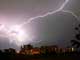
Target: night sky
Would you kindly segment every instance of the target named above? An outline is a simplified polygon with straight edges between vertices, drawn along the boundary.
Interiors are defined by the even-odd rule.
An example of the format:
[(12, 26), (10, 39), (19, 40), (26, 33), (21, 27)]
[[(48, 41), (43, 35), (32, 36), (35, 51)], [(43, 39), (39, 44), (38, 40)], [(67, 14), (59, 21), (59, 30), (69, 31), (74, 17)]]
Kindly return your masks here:
[[(19, 49), (21, 45), (26, 44), (31, 44), (35, 46), (48, 45), (59, 45), (61, 47), (66, 47), (71, 45), (70, 42), (71, 39), (73, 39), (76, 32), (75, 33), (74, 27), (78, 25), (79, 24), (80, 14), (80, 0), (68, 0), (70, 1), (66, 0), (0, 0), (0, 23), (1, 25), (5, 25), (4, 29), (1, 29), (1, 27), (0, 28), (1, 30), (0, 31), (0, 49), (10, 48), (14, 48)], [(24, 35), (20, 35), (19, 34), (19, 30), (21, 32), (23, 29), (24, 31)], [(13, 26), (14, 26), (17, 25), (22, 29), (13, 28)], [(62, 9), (60, 9), (61, 7), (65, 2), (66, 1), (68, 1)], [(13, 36), (12, 32), (17, 34)], [(15, 29), (17, 30), (10, 30), (11, 28)], [(17, 35), (19, 35), (19, 36), (15, 37)]]

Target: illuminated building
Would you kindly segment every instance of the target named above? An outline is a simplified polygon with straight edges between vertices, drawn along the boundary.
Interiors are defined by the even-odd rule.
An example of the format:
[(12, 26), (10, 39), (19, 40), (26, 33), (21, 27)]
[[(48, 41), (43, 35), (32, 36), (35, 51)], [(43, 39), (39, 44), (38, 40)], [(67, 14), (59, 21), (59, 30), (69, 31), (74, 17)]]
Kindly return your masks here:
[(31, 54), (34, 55), (39, 55), (40, 53), (40, 48), (34, 48), (32, 49), (31, 50)]

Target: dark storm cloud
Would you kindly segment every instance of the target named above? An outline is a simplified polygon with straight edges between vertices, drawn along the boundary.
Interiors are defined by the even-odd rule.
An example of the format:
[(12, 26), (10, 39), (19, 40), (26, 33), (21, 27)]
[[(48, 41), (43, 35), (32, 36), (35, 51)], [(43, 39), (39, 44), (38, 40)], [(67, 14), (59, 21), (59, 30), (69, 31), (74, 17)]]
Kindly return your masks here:
[(68, 4), (66, 4), (66, 7), (65, 5), (64, 10), (68, 10), (73, 12), (78, 16), (80, 16), (80, 0), (69, 0)]
[[(61, 1), (57, 0), (0, 0), (0, 12), (1, 18), (3, 14), (4, 17), (2, 17), (7, 19), (8, 20), (3, 20), (3, 22), (6, 21), (7, 23), (7, 21), (11, 23), (13, 22), (13, 25), (15, 23), (19, 23), (24, 21), (22, 20), (26, 20), (31, 17), (41, 15), (47, 13), (49, 11), (53, 11), (59, 8), (64, 1), (65, 0), (59, 0)], [(0, 18), (0, 20), (1, 20), (1, 19)]]
[(18, 47), (13, 43), (10, 44), (9, 39), (6, 37), (0, 37), (0, 49), (4, 49), (11, 48), (19, 49), (20, 48), (16, 48)]
[(36, 19), (35, 20), (31, 22), (30, 28), (32, 29), (29, 29), (33, 31), (32, 34), (34, 32), (33, 36), (34, 35), (37, 37), (36, 40), (40, 40), (42, 41), (36, 44), (41, 45), (49, 45), (56, 44), (62, 47), (64, 46), (65, 47), (69, 45), (70, 43), (70, 41), (73, 37), (74, 32), (74, 28), (78, 23), (77, 18), (76, 20), (75, 16), (71, 15), (73, 14), (63, 12), (59, 11), (61, 12), (58, 12), (54, 14), (49, 15), (45, 17)]
[[(68, 13), (61, 12), (57, 12), (57, 13), (46, 16), (46, 17), (34, 19), (34, 21), (33, 21), (27, 26), (25, 25), (24, 29), (25, 27), (25, 29), (30, 31), (29, 33), (31, 34), (31, 38), (33, 36), (35, 36), (35, 39), (33, 39), (34, 41), (32, 44), (39, 46), (40, 45), (48, 45), (57, 44), (61, 46), (62, 46), (62, 47), (67, 45), (68, 46), (67, 44), (70, 44), (70, 39), (74, 38), (73, 37), (74, 31), (73, 27), (76, 26), (77, 21), (75, 17), (72, 14)], [(24, 22), (24, 18), (26, 20), (28, 20), (28, 18), (36, 16), (42, 15), (48, 12), (53, 11), (54, 11), (60, 7), (64, 1), (65, 0), (0, 0), (0, 23), (2, 22), (10, 25), (11, 24), (13, 23), (15, 26), (15, 24)], [(78, 11), (80, 7), (78, 6), (80, 1), (78, 0), (70, 0), (66, 6), (65, 6), (64, 10), (69, 10), (74, 12)], [(15, 45), (14, 41), (11, 45), (9, 42), (10, 42), (8, 38), (2, 37), (0, 37), (0, 48), (6, 48), (13, 47), (17, 49), (19, 47), (15, 46)], [(38, 43), (35, 41), (39, 40), (42, 41)], [(27, 38), (26, 40), (25, 44), (27, 42)]]
[[(65, 0), (0, 0), (0, 23), (3, 24), (7, 24), (11, 25), (11, 24), (15, 25), (15, 24), (24, 22), (24, 18), (26, 20), (31, 17), (41, 15), (47, 13), (49, 11), (53, 11), (57, 9), (61, 6), (64, 1)], [(4, 37), (3, 39), (3, 36), (0, 40), (0, 48), (3, 48), (14, 47), (14, 43), (10, 45), (9, 41), (10, 40)]]
[(59, 8), (64, 1), (65, 0), (59, 0), (61, 1), (57, 0), (0, 0), (0, 8), (1, 12), (8, 13), (12, 13), (13, 16), (14, 12), (16, 15), (16, 13), (20, 14), (20, 13), (24, 14), (27, 13), (28, 16), (32, 16), (36, 15), (45, 14), (46, 12), (55, 10)]

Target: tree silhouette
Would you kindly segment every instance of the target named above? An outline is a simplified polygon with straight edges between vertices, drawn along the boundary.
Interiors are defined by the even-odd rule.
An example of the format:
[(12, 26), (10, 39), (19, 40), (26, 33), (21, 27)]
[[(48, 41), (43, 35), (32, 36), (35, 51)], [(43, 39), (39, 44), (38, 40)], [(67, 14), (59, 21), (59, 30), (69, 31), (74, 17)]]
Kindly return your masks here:
[(76, 39), (72, 40), (71, 41), (72, 46), (76, 46), (76, 48), (80, 48), (80, 25), (79, 23), (78, 27), (75, 27), (75, 30), (78, 31), (78, 35), (77, 33), (75, 36)]
[(79, 42), (75, 40), (71, 40), (72, 46), (76, 46), (76, 48), (79, 48), (80, 46), (80, 42)]
[(26, 45), (23, 45), (23, 48), (21, 45), (21, 48), (30, 50), (31, 49), (34, 47), (30, 44)]

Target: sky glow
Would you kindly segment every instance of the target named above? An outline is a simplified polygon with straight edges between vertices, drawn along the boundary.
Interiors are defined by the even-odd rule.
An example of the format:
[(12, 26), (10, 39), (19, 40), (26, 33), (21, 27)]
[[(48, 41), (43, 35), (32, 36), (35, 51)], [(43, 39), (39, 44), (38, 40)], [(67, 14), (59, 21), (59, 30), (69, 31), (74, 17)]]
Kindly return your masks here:
[[(22, 46), (20, 45), (24, 44), (25, 41), (27, 41), (27, 43), (33, 42), (32, 41), (32, 39), (29, 33), (29, 31), (25, 31), (25, 29), (21, 28), (28, 24), (32, 22), (33, 21), (38, 18), (42, 18), (49, 15), (54, 14), (57, 12), (61, 11), (65, 12), (70, 13), (74, 16), (75, 16), (76, 19), (77, 17), (73, 12), (69, 11), (66, 11), (62, 9), (64, 8), (67, 3), (68, 5), (69, 0), (65, 0), (64, 4), (63, 2), (62, 5), (56, 10), (51, 12), (47, 12), (46, 14), (34, 17), (32, 17), (29, 19), (20, 24), (14, 25), (16, 24), (14, 24), (10, 26), (6, 26), (5, 24), (1, 24), (0, 27), (0, 32), (5, 32), (3, 33), (5, 34), (1, 35), (0, 36), (5, 36), (6, 34), (6, 38), (7, 36), (10, 40), (10, 44), (11, 43), (15, 42), (17, 44), (15, 45)], [(38, 40), (38, 42), (39, 42), (39, 41)]]
[[(5, 26), (7, 25), (1, 24), (0, 29), (1, 32), (4, 31), (9, 39), (10, 39), (10, 43), (13, 43), (11, 42), (15, 41), (17, 45), (22, 45), (23, 43), (23, 41), (24, 43), (26, 39), (29, 40), (30, 40), (30, 38), (28, 32), (26, 33), (21, 27), (25, 26), (24, 25), (29, 23), (35, 19), (40, 17), (44, 17), (48, 15), (53, 14), (57, 12), (62, 10), (69, 1), (70, 0), (65, 0), (65, 1), (61, 6), (60, 8), (54, 11), (46, 13), (46, 14), (39, 16), (33, 17), (29, 19), (23, 23), (19, 25), (7, 26), (9, 27)], [(26, 41), (29, 42), (31, 41)]]

